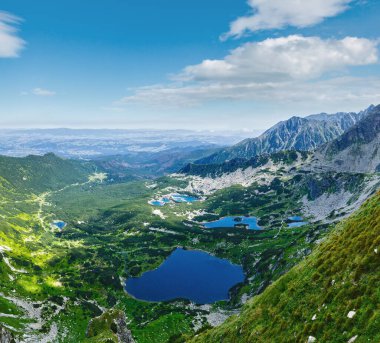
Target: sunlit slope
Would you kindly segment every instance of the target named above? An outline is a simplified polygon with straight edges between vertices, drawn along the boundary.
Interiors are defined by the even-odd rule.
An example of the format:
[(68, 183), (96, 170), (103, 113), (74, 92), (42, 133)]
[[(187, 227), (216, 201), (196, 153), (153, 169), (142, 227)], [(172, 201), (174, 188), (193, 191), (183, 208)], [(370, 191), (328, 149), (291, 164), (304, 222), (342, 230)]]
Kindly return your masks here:
[(74, 183), (87, 181), (88, 175), (94, 172), (95, 168), (93, 164), (79, 161), (62, 159), (53, 154), (47, 154), (43, 156), (30, 156), (23, 158), (19, 158), (0, 156), (0, 175), (19, 191), (25, 191), (42, 192), (51, 190), (55, 190)]
[(327, 240), (323, 243), (303, 262), (277, 281), (262, 294), (251, 301), (239, 316), (233, 317), (221, 326), (199, 335), (190, 341), (195, 342), (308, 342), (380, 342), (380, 192), (374, 197), (365, 203), (361, 209), (344, 222), (336, 227)]
[[(28, 335), (35, 331), (48, 332), (44, 324), (54, 317), (54, 312), (48, 313), (46, 309), (51, 307), (51, 303), (41, 304), (49, 297), (53, 297), (69, 294), (69, 290), (62, 286), (62, 272), (59, 264), (66, 266), (68, 257), (68, 244), (57, 239), (54, 231), (50, 226), (44, 210), (49, 205), (46, 200), (49, 194), (54, 195), (60, 188), (87, 183), (91, 177), (98, 176), (90, 173), (94, 170), (90, 164), (61, 159), (51, 154), (43, 156), (32, 156), (25, 158), (11, 158), (0, 156), (0, 329), (17, 334)], [(71, 246), (76, 246), (74, 241)]]

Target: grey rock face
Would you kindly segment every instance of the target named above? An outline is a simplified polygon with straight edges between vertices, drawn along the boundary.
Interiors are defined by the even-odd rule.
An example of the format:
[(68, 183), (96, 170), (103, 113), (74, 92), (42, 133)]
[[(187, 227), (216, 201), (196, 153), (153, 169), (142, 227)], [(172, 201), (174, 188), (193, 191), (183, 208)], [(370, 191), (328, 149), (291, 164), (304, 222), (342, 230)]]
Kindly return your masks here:
[(135, 343), (135, 340), (134, 340), (130, 330), (128, 328), (126, 322), (126, 318), (124, 314), (120, 314), (114, 321), (116, 325), (117, 329), (117, 335), (119, 343)]
[(293, 117), (286, 121), (281, 122), (277, 124), (258, 137), (251, 139), (247, 139), (229, 148), (221, 150), (208, 157), (199, 160), (194, 163), (199, 164), (218, 164), (236, 158), (240, 158), (249, 159), (258, 155), (286, 150), (311, 151), (324, 144), (333, 140), (341, 135), (368, 115), (375, 107), (371, 105), (369, 108), (358, 113), (339, 113), (332, 115), (325, 114), (325, 113), (309, 116), (305, 118)]
[(321, 147), (316, 153), (319, 163), (339, 171), (360, 172), (366, 173), (371, 172), (380, 172), (380, 105), (372, 108), (368, 115), (342, 135), (333, 141)]
[(12, 335), (9, 331), (2, 327), (0, 327), (0, 343), (14, 343), (16, 342)]
[(126, 317), (123, 311), (119, 310), (112, 309), (103, 313), (101, 316), (91, 319), (88, 325), (86, 332), (86, 337), (90, 338), (98, 336), (105, 332), (111, 333), (113, 337), (110, 341), (115, 342), (117, 338), (118, 343), (135, 343), (131, 331), (127, 328)]

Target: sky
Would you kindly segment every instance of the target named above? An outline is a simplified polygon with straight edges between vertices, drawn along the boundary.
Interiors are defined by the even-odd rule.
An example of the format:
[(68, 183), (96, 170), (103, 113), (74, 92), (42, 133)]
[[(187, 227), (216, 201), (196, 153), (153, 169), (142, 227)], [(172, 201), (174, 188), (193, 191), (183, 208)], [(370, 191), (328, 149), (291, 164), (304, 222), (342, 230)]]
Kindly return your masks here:
[(2, 0), (0, 4), (0, 127), (28, 128), (32, 127), (193, 129), (198, 130), (262, 130), (293, 115), (302, 116), (319, 112), (357, 111), (380, 102), (380, 74), (379, 55), (380, 33), (380, 2), (376, 0), (197, 0), (188, 1), (168, 0), (56, 0)]

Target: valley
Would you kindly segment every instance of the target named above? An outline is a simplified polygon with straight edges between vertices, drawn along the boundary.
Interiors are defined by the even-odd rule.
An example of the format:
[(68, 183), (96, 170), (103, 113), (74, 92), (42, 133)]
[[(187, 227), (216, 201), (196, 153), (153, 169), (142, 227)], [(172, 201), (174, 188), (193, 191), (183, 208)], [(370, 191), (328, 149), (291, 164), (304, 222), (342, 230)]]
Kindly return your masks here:
[[(260, 341), (278, 334), (284, 323), (280, 317), (281, 311), (289, 311), (294, 319), (292, 326), (297, 341), (304, 341), (309, 336), (318, 336), (318, 324), (301, 326), (304, 314), (294, 313), (293, 301), (283, 303), (279, 294), (287, 289), (285, 283), (300, 279), (300, 286), (315, 284), (315, 292), (324, 283), (333, 281), (325, 273), (339, 272), (338, 265), (329, 269), (319, 251), (330, 251), (328, 258), (333, 259), (333, 250), (345, 248), (333, 239), (338, 235), (350, 235), (346, 226), (375, 223), (368, 233), (376, 235), (378, 198), (375, 194), (380, 187), (380, 175), (377, 170), (379, 133), (378, 121), (380, 110), (374, 107), (369, 115), (314, 151), (285, 150), (207, 164), (192, 161), (173, 173), (156, 177), (116, 178), (110, 165), (101, 165), (97, 161), (64, 159), (53, 154), (18, 158), (1, 156), (0, 167), (0, 337), (12, 337), (23, 342), (121, 342), (154, 343), (194, 341), (219, 342), (222, 337), (229, 337), (228, 342), (238, 342), (235, 326), (242, 332), (242, 342), (248, 342), (256, 331), (263, 337), (254, 339)], [(180, 293), (172, 279), (169, 290), (163, 286), (164, 297), (136, 296), (141, 287), (130, 290), (127, 283), (143, 279), (162, 268), (178, 253), (196, 255), (241, 270), (223, 289), (220, 297), (200, 297), (209, 286), (199, 286), (209, 277), (226, 280), (223, 267), (218, 275), (196, 267), (202, 260), (195, 260), (194, 271), (186, 258), (172, 272), (201, 273), (201, 280), (190, 287), (187, 273), (182, 276), (191, 292)], [(358, 310), (367, 297), (376, 297), (367, 289), (361, 300), (341, 308), (330, 299), (338, 311)], [(375, 132), (368, 141), (357, 140), (354, 134), (369, 128)], [(352, 234), (352, 247), (340, 257), (356, 253), (355, 230)], [(372, 243), (365, 237), (367, 251), (377, 249), (376, 236)], [(371, 319), (365, 338), (378, 327), (375, 319)], [(322, 342), (339, 335), (326, 328)], [(309, 280), (308, 261), (319, 271)], [(254, 330), (247, 324), (250, 317), (260, 318)], [(357, 331), (357, 326), (346, 327), (345, 339)], [(338, 161), (350, 155), (351, 169)], [(322, 304), (315, 304), (313, 311), (323, 310)], [(315, 296), (308, 291), (310, 303), (315, 303)], [(272, 314), (275, 319), (272, 327), (267, 322)], [(303, 296), (288, 296), (295, 302)], [(371, 163), (353, 162), (370, 158)], [(367, 274), (357, 263), (358, 273)], [(161, 285), (168, 284), (164, 273)], [(297, 292), (294, 284), (287, 292)], [(369, 306), (371, 313), (378, 313), (376, 308)], [(369, 316), (362, 307), (363, 316)], [(351, 217), (364, 203), (364, 207)]]

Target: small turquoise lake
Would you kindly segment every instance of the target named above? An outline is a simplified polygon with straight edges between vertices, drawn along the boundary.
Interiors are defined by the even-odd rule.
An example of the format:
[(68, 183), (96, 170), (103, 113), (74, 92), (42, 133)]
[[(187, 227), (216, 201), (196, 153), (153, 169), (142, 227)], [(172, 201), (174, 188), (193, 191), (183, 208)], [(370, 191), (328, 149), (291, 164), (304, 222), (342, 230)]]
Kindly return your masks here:
[(301, 227), (308, 224), (307, 222), (291, 222), (293, 223), (289, 223), (288, 226), (290, 228)]
[(56, 220), (58, 221), (54, 221), (51, 225), (55, 226), (56, 227), (60, 230), (64, 229), (67, 224), (63, 221), (62, 221)]
[(219, 220), (208, 222), (203, 223), (203, 226), (208, 229), (217, 228), (233, 228), (237, 225), (242, 225), (246, 226), (250, 230), (262, 230), (262, 228), (258, 226), (258, 221), (256, 217), (231, 216), (229, 217), (224, 217), (219, 219)]
[(229, 290), (235, 285), (244, 281), (245, 277), (242, 267), (234, 264), (227, 260), (215, 257), (203, 251), (191, 250), (186, 250), (178, 248), (156, 269), (145, 273), (140, 277), (128, 279), (125, 284), (125, 290), (136, 299), (153, 302), (168, 301), (176, 299), (186, 299), (198, 304), (210, 304), (217, 301), (229, 299)]
[(191, 203), (196, 202), (201, 200), (198, 197), (192, 196), (185, 194), (181, 194), (175, 193), (163, 197), (159, 199), (154, 199), (149, 201), (148, 203), (153, 206), (165, 206), (166, 204), (173, 203)]
[(199, 198), (193, 196), (177, 194), (173, 194), (171, 197), (171, 198), (174, 202), (181, 203), (190, 203), (194, 202), (199, 201)]

